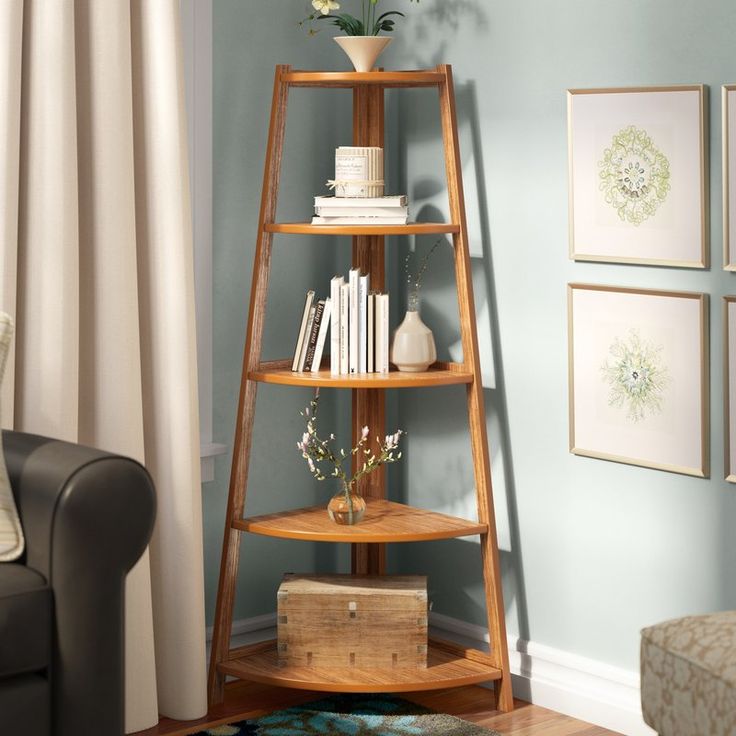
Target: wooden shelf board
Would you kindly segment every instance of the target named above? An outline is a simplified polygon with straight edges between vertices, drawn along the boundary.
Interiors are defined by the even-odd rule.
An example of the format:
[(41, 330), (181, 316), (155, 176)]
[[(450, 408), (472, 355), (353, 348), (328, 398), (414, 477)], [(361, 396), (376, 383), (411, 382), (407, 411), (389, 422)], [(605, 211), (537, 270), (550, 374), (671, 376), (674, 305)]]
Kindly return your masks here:
[(459, 226), (451, 223), (410, 223), (403, 225), (313, 225), (309, 222), (287, 222), (285, 223), (270, 223), (264, 224), (264, 230), (271, 233), (284, 234), (329, 235), (335, 236), (344, 235), (410, 235), (433, 234), (454, 234), (459, 232)]
[(231, 651), (230, 658), (218, 665), (218, 671), (242, 679), (278, 686), (327, 692), (403, 692), (439, 689), (500, 679), (502, 671), (484, 662), (485, 656), (470, 659), (464, 656), (457, 647), (445, 647), (443, 643), (430, 641), (428, 649), (428, 664), (426, 668), (361, 669), (357, 668), (328, 668), (279, 666), (275, 640)]
[(328, 388), (374, 388), (378, 389), (395, 388), (427, 387), (447, 385), (467, 384), (472, 382), (473, 376), (471, 372), (465, 370), (460, 363), (437, 363), (427, 371), (414, 373), (392, 370), (387, 373), (376, 373), (332, 375), (324, 362), (319, 372), (291, 372), (291, 360), (280, 360), (261, 364), (257, 370), (248, 372), (249, 380), (266, 383), (295, 386), (316, 386)]
[(322, 87), (351, 88), (364, 85), (379, 85), (385, 87), (417, 87), (438, 86), (444, 79), (443, 74), (437, 71), (425, 70), (410, 71), (345, 72), (305, 71), (292, 71), (284, 74), (283, 79), (289, 86), (300, 87)]
[(265, 536), (313, 541), (361, 543), (412, 542), (454, 538), (485, 533), (488, 525), (381, 499), (369, 499), (364, 517), (359, 524), (352, 526), (337, 525), (329, 519), (325, 505), (291, 510), (237, 520), (233, 522), (233, 529)]

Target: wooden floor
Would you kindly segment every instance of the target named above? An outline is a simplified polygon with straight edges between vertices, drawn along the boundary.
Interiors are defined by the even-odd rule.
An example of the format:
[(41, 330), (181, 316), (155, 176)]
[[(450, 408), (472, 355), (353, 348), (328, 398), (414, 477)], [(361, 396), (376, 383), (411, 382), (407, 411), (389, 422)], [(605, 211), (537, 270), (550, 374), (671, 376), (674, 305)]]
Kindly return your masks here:
[[(498, 731), (504, 736), (618, 736), (614, 732), (517, 700), (515, 710), (509, 714), (500, 713), (494, 709), (492, 691), (476, 686), (468, 686), (454, 689), (416, 693), (402, 694), (405, 698), (438, 712), (447, 713)], [(157, 727), (139, 732), (136, 736), (183, 736), (199, 731), (204, 728), (253, 717), (257, 717), (279, 709), (319, 698), (322, 694), (238, 681), (227, 685), (225, 703), (210, 712), (206, 718), (199, 721), (186, 723), (163, 719)]]

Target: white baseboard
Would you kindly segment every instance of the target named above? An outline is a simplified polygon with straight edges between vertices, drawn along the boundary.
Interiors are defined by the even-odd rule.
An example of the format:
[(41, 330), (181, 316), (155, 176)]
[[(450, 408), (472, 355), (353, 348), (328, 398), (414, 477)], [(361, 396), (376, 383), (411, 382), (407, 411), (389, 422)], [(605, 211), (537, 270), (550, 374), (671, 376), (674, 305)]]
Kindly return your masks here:
[[(521, 699), (629, 736), (657, 736), (644, 722), (641, 715), (639, 677), (636, 673), (536, 643), (509, 636), (508, 643), (514, 694)], [(488, 647), (489, 637), (486, 629), (442, 614), (431, 613), (430, 623), (437, 631), (477, 647)]]
[[(644, 723), (640, 714), (639, 674), (546, 646), (509, 637), (508, 642), (514, 694), (521, 699), (593, 724), (630, 736), (656, 736), (655, 732)], [(430, 626), (437, 635), (479, 648), (487, 648), (489, 639), (487, 629), (442, 614), (430, 613)], [(231, 646), (236, 647), (276, 637), (276, 614), (272, 613), (234, 622)], [(207, 641), (211, 641), (212, 629), (207, 629)]]
[[(276, 638), (276, 627), (277, 621), (276, 612), (234, 621), (232, 627), (231, 648), (235, 648), (258, 642)], [(206, 627), (207, 656), (209, 661), (210, 650), (213, 633), (213, 627)]]

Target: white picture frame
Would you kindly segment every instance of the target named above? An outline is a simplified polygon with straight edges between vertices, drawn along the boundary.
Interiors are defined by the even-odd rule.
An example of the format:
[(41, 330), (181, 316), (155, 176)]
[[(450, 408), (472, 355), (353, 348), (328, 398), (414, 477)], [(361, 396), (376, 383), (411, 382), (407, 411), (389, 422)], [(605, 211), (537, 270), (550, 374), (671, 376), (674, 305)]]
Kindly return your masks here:
[(570, 453), (700, 477), (709, 477), (708, 436), (708, 296), (701, 293), (654, 290), (572, 283), (568, 285), (569, 387), (569, 425)]
[(736, 296), (724, 296), (723, 301), (723, 313), (724, 335), (723, 345), (724, 359), (724, 459), (725, 470), (724, 475), (726, 481), (736, 484), (736, 374), (733, 369), (736, 368)]
[(722, 86), (722, 139), (723, 207), (723, 265), (725, 271), (736, 271), (736, 83)]
[(707, 108), (707, 88), (703, 85), (586, 89), (568, 89), (569, 221), (569, 255), (572, 260), (657, 265), (704, 269), (708, 267), (708, 203)]

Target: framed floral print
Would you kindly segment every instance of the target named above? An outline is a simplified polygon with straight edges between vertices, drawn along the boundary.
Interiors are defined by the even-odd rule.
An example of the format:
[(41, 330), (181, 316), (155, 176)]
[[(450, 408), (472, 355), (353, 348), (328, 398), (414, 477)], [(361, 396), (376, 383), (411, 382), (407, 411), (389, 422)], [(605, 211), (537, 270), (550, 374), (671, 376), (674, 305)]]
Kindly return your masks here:
[(725, 460), (725, 477), (728, 482), (736, 483), (736, 296), (725, 296), (724, 301), (723, 317), (724, 321), (724, 399), (725, 406), (724, 419), (725, 430), (724, 434), (725, 440), (724, 456)]
[(584, 284), (568, 284), (570, 451), (575, 454), (708, 478), (708, 417), (707, 296), (700, 293), (638, 289)]
[(724, 85), (722, 90), (723, 140), (723, 177), (724, 269), (736, 272), (736, 85)]
[(708, 264), (707, 172), (705, 87), (701, 85), (686, 86), (568, 90), (569, 217), (570, 257), (575, 260), (706, 268)]

